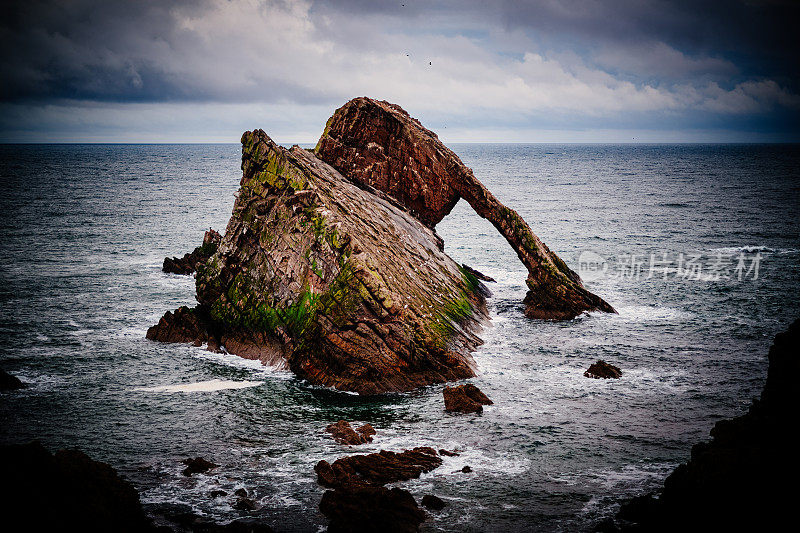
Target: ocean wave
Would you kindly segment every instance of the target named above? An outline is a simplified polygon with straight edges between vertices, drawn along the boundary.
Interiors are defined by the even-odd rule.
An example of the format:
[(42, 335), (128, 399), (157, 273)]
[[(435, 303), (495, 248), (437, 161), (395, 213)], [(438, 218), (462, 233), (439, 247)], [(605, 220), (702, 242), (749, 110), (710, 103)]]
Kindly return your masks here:
[[(765, 253), (785, 253), (786, 249), (775, 249), (767, 246), (751, 245), (746, 246), (714, 248), (710, 251), (716, 254), (718, 253), (730, 255), (740, 253), (756, 253), (760, 252)], [(796, 250), (791, 250), (790, 252), (796, 252)]]
[(143, 392), (172, 393), (181, 392), (185, 393), (198, 392), (213, 392), (223, 390), (227, 390), (240, 389), (258, 386), (264, 384), (264, 381), (240, 381), (213, 379), (207, 381), (159, 386), (153, 387), (145, 387), (135, 388), (134, 391)]
[(209, 352), (205, 347), (192, 347), (192, 355), (197, 358), (212, 362), (218, 364), (252, 371), (256, 373), (271, 377), (284, 377), (288, 378), (292, 376), (285, 365), (280, 365), (274, 366), (270, 365), (266, 365), (257, 359), (247, 359), (233, 354)]

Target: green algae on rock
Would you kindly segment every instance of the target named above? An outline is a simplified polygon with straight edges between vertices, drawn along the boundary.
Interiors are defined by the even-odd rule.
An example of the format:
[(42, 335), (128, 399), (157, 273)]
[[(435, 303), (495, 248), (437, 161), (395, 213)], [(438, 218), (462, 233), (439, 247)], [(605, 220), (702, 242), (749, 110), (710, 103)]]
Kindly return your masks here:
[(476, 335), (487, 316), (483, 285), (445, 254), (437, 234), (386, 197), (361, 189), (306, 149), (278, 147), (261, 129), (243, 134), (242, 178), (230, 221), (215, 254), (197, 269), (197, 307), (166, 314), (146, 335), (151, 339), (172, 342), (208, 343), (210, 349), (224, 347), (228, 352), (291, 369), (297, 376), (315, 384), (366, 394), (409, 390), (425, 385), (473, 377), (475, 367), (469, 352), (482, 342)]

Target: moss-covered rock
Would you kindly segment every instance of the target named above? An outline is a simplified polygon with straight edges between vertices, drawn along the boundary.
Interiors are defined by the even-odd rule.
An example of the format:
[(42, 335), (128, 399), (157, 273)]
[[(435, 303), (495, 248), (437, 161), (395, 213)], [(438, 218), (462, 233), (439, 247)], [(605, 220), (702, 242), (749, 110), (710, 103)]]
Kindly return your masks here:
[[(197, 309), (168, 315), (148, 332), (148, 338), (167, 341), (208, 342), (210, 347), (222, 346), (230, 352), (274, 364), (286, 365), (300, 377), (313, 383), (366, 394), (406, 390), (433, 383), (461, 379), (474, 375), (470, 351), (481, 342), (475, 334), (486, 316), (483, 284), (442, 252), (440, 240), (432, 230), (390, 201), (359, 188), (308, 150), (280, 148), (261, 129), (243, 134), (242, 181), (229, 224), (215, 254), (197, 269)], [(181, 316), (192, 320), (191, 327), (181, 328)], [(180, 331), (189, 331), (192, 338), (180, 339)]]

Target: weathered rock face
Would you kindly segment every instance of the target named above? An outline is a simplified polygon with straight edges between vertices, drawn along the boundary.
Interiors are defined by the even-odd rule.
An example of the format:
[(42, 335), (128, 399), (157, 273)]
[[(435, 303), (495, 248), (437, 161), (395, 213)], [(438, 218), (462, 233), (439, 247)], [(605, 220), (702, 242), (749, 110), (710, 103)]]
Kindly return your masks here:
[(382, 486), (358, 486), (342, 489), (325, 491), (320, 503), (320, 510), (330, 521), (327, 531), (331, 533), (370, 533), (378, 531), (385, 533), (412, 533), (418, 531), (420, 525), (426, 518), (425, 512), (419, 508), (413, 497), (408, 491), (398, 488), (388, 489)]
[(185, 254), (182, 258), (175, 257), (171, 258), (165, 257), (162, 268), (162, 272), (184, 275), (188, 275), (195, 272), (198, 264), (204, 263), (215, 253), (221, 238), (220, 234), (212, 229), (205, 232), (202, 245), (196, 248), (193, 252)]
[(338, 459), (331, 464), (324, 460), (319, 462), (315, 467), (319, 483), (326, 486), (336, 488), (364, 485), (378, 485), (417, 478), (423, 473), (434, 469), (442, 464), (442, 460), (434, 449), (427, 447), (418, 447), (411, 450), (407, 450), (399, 453), (383, 450), (378, 453), (348, 456)]
[(561, 320), (570, 319), (586, 311), (596, 310), (615, 312), (609, 304), (584, 288), (579, 277), (533, 233), (527, 224), (515, 211), (504, 206), (477, 180), (469, 168), (431, 132), (397, 105), (364, 97), (353, 99), (335, 112), (328, 122), (315, 150), (318, 157), (330, 164), (355, 183), (370, 190), (382, 191), (396, 200), (431, 229), (452, 210), (460, 198), (465, 199), (480, 216), (489, 220), (507, 240), (529, 272), (527, 283), (529, 291), (525, 298), (526, 315), (532, 318)]
[(456, 380), (475, 375), (470, 351), (482, 342), (475, 334), (487, 317), (481, 282), (442, 252), (440, 240), (433, 231), (392, 202), (359, 188), (310, 152), (297, 147), (287, 150), (277, 145), (261, 130), (243, 134), (242, 182), (229, 224), (215, 254), (197, 269), (197, 308), (170, 312), (148, 332), (148, 338), (170, 342), (208, 342), (209, 346), (223, 346), (228, 352), (274, 364), (285, 364), (297, 375), (313, 383), (366, 394), (408, 390), (428, 384)]
[(352, 445), (358, 445), (372, 442), (372, 436), (376, 434), (375, 429), (370, 424), (366, 424), (354, 430), (348, 421), (341, 420), (334, 424), (331, 424), (326, 427), (326, 431), (332, 435), (335, 441), (341, 444)]
[(800, 344), (800, 320), (796, 320), (786, 332), (777, 335), (769, 353), (769, 367), (767, 379), (760, 401), (755, 401), (746, 414), (732, 419), (719, 421), (711, 431), (712, 441), (697, 444), (692, 448), (690, 461), (677, 467), (666, 479), (661, 497), (640, 496), (623, 505), (617, 517), (624, 531), (678, 531), (682, 530), (735, 531), (768, 531), (785, 529), (786, 525), (795, 522), (796, 492), (792, 487), (800, 472), (797, 460), (796, 440), (791, 435), (797, 423), (799, 406), (796, 377), (800, 374), (800, 359), (797, 348)]
[(492, 405), (493, 403), (479, 388), (472, 384), (466, 384), (454, 387), (444, 387), (443, 392), (445, 410), (450, 412), (473, 413), (479, 413), (483, 411), (483, 405)]

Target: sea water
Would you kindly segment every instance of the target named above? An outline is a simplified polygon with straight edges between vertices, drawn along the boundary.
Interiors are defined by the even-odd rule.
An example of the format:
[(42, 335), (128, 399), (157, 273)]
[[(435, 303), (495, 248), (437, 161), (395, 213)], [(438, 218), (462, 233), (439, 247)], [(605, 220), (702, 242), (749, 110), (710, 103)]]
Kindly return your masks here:
[[(317, 509), (323, 490), (316, 482), (313, 465), (348, 454), (429, 446), (462, 451), (422, 478), (398, 484), (417, 497), (434, 493), (449, 504), (423, 524), (424, 531), (581, 531), (615, 512), (623, 499), (657, 489), (674, 466), (688, 458), (692, 444), (706, 439), (715, 421), (743, 413), (764, 384), (771, 338), (798, 316), (800, 240), (800, 147), (793, 145), (453, 145), (455, 151), (502, 203), (518, 211), (550, 249), (583, 275), (587, 288), (610, 302), (620, 314), (591, 313), (566, 322), (531, 321), (523, 316), (526, 271), (502, 237), (462, 201), (437, 228), (451, 257), (495, 278), (489, 303), (492, 325), (481, 334), (485, 344), (474, 353), (479, 375), (471, 380), (495, 402), (480, 415), (444, 414), (441, 386), (368, 398), (308, 385), (287, 373), (230, 355), (215, 354), (188, 345), (151, 342), (143, 336), (165, 311), (194, 303), (194, 278), (161, 273), (162, 258), (192, 251), (209, 227), (224, 231), (239, 183), (239, 145), (0, 145), (0, 365), (30, 385), (25, 390), (0, 394), (0, 443), (39, 440), (49, 448), (77, 447), (115, 467), (139, 489), (147, 509), (184, 508), (223, 522), (238, 517), (229, 497), (210, 498), (210, 490), (248, 488), (259, 506), (257, 514), (279, 531), (316, 531), (327, 522)], [(339, 419), (371, 424), (379, 431), (372, 444), (350, 448), (334, 443), (323, 429)], [(221, 466), (208, 475), (181, 476), (181, 459), (200, 455)], [(623, 370), (619, 381), (584, 378), (584, 369), (600, 358)]]

